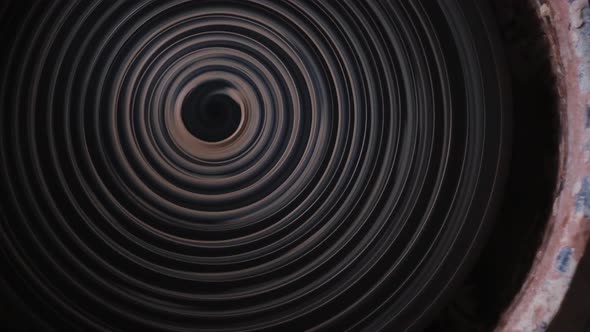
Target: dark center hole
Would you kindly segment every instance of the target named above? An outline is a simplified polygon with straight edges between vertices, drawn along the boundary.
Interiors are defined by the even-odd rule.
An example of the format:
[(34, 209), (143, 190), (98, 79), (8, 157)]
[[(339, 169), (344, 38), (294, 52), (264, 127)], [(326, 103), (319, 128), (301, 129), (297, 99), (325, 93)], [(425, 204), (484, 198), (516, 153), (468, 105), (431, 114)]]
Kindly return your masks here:
[(225, 140), (235, 133), (238, 128), (241, 121), (241, 109), (239, 104), (233, 97), (228, 94), (228, 86), (220, 82), (211, 82), (196, 88), (188, 94), (182, 106), (182, 119), (189, 132), (194, 136), (206, 142), (217, 142)]

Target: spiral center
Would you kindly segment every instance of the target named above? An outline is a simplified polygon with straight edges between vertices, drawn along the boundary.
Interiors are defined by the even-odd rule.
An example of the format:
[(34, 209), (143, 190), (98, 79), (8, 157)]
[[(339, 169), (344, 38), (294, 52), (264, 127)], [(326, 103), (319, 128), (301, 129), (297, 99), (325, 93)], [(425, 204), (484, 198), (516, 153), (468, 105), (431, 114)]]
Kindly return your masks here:
[(233, 135), (238, 129), (240, 125), (242, 116), (241, 107), (239, 103), (231, 93), (231, 89), (225, 84), (221, 82), (210, 82), (194, 89), (187, 96), (182, 107), (182, 115), (183, 123), (191, 134), (197, 138), (207, 142), (219, 142), (227, 139)]

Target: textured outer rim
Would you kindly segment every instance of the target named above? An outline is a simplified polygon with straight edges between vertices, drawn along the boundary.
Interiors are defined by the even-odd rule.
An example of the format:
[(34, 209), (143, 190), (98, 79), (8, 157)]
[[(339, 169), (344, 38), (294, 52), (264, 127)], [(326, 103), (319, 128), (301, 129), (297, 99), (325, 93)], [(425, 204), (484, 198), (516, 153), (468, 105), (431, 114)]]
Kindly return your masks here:
[(544, 29), (548, 38), (560, 101), (559, 108), (561, 124), (559, 156), (560, 160), (558, 183), (550, 219), (547, 224), (543, 241), (537, 252), (534, 263), (520, 291), (511, 304), (505, 311), (496, 329), (499, 332), (545, 331), (558, 310), (565, 295), (590, 237), (590, 8), (588, 0), (530, 0), (542, 19)]

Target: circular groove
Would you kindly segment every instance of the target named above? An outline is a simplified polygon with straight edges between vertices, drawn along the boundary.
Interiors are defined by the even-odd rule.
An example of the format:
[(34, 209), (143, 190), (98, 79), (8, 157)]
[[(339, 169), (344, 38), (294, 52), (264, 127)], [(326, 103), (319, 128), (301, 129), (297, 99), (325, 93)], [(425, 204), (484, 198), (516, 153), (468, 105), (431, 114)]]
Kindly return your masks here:
[[(421, 327), (473, 260), (488, 228), (502, 180), (508, 129), (506, 106), (496, 40), (485, 6), (475, 1), (397, 1), (285, 2), (255, 1), (122, 1), (9, 3), (0, 18), (1, 66), (0, 112), (1, 224), (2, 279), (30, 316), (55, 329), (206, 331), (303, 330), (403, 330)], [(221, 109), (223, 121), (205, 119), (210, 108)]]

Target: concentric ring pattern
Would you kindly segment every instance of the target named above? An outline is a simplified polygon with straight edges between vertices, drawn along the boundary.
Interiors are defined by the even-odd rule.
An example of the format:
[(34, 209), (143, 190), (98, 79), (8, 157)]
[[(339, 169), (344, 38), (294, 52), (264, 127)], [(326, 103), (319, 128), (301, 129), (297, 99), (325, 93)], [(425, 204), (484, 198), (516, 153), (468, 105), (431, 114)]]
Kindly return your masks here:
[(441, 0), (407, 1), (201, 1), (4, 1), (0, 18), (1, 70), (0, 94), (1, 276), (6, 295), (38, 326), (59, 330), (173, 331), (402, 330), (417, 328), (435, 310), (466, 269), (486, 233), (502, 180), (508, 116), (494, 31), (485, 6), (478, 1)]

